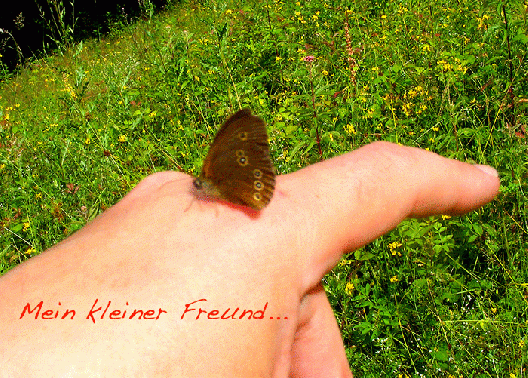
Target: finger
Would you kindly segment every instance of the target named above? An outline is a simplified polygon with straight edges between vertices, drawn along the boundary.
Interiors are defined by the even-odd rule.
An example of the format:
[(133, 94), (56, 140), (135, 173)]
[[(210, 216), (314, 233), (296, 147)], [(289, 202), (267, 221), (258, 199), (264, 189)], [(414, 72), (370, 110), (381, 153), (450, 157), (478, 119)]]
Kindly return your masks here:
[(352, 377), (338, 326), (323, 287), (319, 284), (314, 290), (306, 295), (301, 303), (299, 328), (296, 333), (291, 355), (292, 355), (291, 377), (316, 378), (325, 378), (330, 377), (337, 378)]
[(395, 227), (406, 217), (421, 217), (438, 214), (461, 214), (475, 209), (492, 200), (498, 192), (499, 180), (491, 167), (482, 168), (450, 159), (419, 149), (382, 142), (368, 145), (355, 151), (308, 167), (293, 174), (281, 178), (280, 186), (284, 196), (289, 198), (296, 209), (288, 219), (296, 223), (297, 239), (306, 243), (303, 247), (313, 252), (305, 255), (308, 262), (325, 270), (315, 270), (309, 265), (305, 271), (313, 272), (312, 282), (318, 282), (324, 273), (336, 263), (344, 251), (351, 251), (371, 241)]

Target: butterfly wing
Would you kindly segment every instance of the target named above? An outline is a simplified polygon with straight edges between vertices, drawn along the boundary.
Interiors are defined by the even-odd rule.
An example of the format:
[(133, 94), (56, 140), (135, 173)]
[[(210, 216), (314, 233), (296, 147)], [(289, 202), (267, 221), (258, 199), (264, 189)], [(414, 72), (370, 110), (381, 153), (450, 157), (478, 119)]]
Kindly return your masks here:
[(202, 190), (208, 195), (216, 196), (236, 204), (244, 205), (259, 210), (265, 207), (271, 200), (275, 186), (275, 175), (270, 157), (265, 123), (258, 117), (252, 115), (249, 109), (244, 109), (234, 114), (222, 125), (213, 142), (204, 163), (201, 175), (198, 179)]

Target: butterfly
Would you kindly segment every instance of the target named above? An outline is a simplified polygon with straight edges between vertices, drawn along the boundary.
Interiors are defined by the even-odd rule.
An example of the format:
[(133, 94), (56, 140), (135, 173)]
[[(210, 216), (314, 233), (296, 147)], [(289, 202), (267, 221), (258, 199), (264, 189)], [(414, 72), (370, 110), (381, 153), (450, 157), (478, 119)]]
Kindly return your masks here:
[(270, 158), (266, 125), (262, 119), (251, 114), (250, 109), (244, 109), (237, 112), (227, 119), (217, 133), (204, 161), (201, 173), (192, 183), (198, 196), (206, 196), (219, 198), (235, 204), (249, 207), (255, 210), (260, 210), (267, 206), (271, 200), (274, 192), (276, 182), (273, 164)]

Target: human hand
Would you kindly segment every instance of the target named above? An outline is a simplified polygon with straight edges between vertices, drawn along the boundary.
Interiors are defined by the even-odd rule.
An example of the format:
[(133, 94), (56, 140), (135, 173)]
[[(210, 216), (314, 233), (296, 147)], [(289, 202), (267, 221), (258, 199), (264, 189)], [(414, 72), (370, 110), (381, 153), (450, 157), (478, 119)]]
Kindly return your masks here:
[[(321, 284), (322, 276), (335, 266), (343, 254), (355, 250), (395, 227), (406, 217), (423, 217), (438, 214), (461, 214), (475, 209), (493, 199), (499, 188), (499, 179), (490, 167), (478, 167), (444, 158), (422, 150), (385, 143), (374, 143), (347, 154), (308, 167), (292, 174), (277, 177), (277, 187), (270, 205), (258, 214), (236, 207), (215, 202), (192, 201), (190, 177), (180, 173), (166, 172), (153, 175), (144, 180), (122, 200), (79, 231), (51, 249), (21, 265), (0, 279), (2, 339), (0, 345), (4, 373), (8, 376), (60, 376), (64, 375), (222, 377), (351, 377), (338, 327)], [(135, 309), (154, 310), (149, 319), (128, 318)], [(237, 319), (244, 310), (255, 310), (252, 318)], [(60, 319), (67, 309), (75, 310), (75, 317)], [(33, 311), (20, 318), (28, 303)], [(53, 310), (49, 319), (43, 319), (45, 309)], [(42, 301), (42, 309), (36, 319), (36, 306)], [(112, 310), (121, 312), (112, 319)]]

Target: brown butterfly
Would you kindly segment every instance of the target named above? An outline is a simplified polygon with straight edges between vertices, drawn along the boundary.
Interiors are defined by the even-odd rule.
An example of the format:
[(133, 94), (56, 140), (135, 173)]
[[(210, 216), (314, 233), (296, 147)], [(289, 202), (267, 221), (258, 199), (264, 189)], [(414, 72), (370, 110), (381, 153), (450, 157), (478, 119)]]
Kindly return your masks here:
[(202, 172), (193, 182), (194, 187), (198, 196), (204, 195), (219, 198), (240, 205), (247, 206), (256, 210), (260, 210), (267, 206), (273, 195), (275, 184), (275, 175), (273, 165), (270, 158), (265, 122), (260, 118), (252, 115), (250, 109), (243, 109), (231, 116), (222, 126), (215, 137), (203, 165)]

